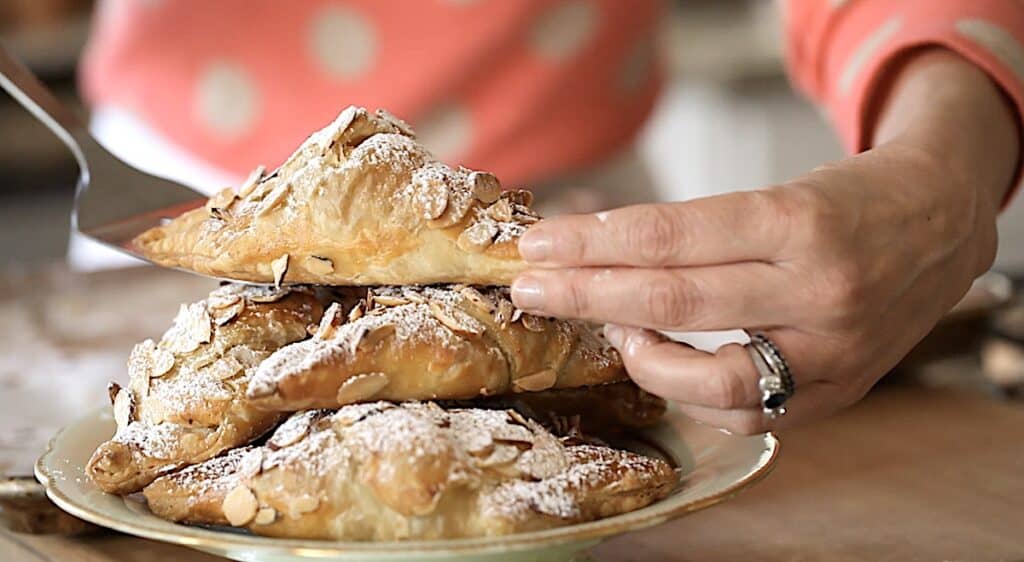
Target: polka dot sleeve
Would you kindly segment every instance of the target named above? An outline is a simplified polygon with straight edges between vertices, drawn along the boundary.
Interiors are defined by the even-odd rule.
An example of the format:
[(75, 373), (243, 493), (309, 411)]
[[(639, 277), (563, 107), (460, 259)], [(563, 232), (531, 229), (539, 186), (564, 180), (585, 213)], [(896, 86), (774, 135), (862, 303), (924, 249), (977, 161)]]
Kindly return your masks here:
[(870, 141), (866, 125), (870, 120), (867, 106), (874, 86), (888, 63), (907, 50), (928, 45), (939, 45), (953, 50), (985, 70), (1002, 88), (1015, 105), (1018, 115), (1024, 115), (1024, 3), (1015, 0), (786, 0), (787, 55), (793, 81), (828, 110), (847, 148), (853, 152), (868, 149)]

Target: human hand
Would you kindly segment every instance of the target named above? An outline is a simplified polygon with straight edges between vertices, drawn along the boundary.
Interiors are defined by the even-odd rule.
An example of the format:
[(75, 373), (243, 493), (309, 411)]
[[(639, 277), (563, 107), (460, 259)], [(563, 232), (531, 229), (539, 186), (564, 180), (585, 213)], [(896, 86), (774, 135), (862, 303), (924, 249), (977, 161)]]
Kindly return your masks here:
[[(753, 433), (817, 419), (859, 399), (918, 342), (965, 293), (974, 278), (989, 269), (996, 251), (995, 217), (1018, 163), (1020, 130), (1003, 95), (981, 70), (953, 53), (937, 48), (922, 50), (902, 62), (880, 89), (880, 110), (873, 137), (876, 148), (773, 188), (668, 204), (633, 206), (603, 213), (558, 217), (539, 222), (520, 240), (520, 252), (533, 268), (516, 279), (511, 292), (518, 307), (535, 313), (613, 323), (605, 332), (620, 353), (631, 377), (643, 388), (679, 403), (682, 410), (698, 420), (740, 433)], [(651, 330), (695, 331), (744, 328), (762, 331), (781, 349), (794, 376), (797, 391), (786, 404), (788, 415), (772, 420), (761, 414), (757, 372), (746, 351), (737, 345), (725, 346), (712, 355), (671, 341)]]
[[(605, 331), (611, 343), (620, 351), (630, 376), (644, 389), (679, 403), (684, 412), (699, 420), (745, 434), (821, 417), (859, 399), (882, 375), (894, 366), (966, 292), (972, 280), (990, 266), (995, 252), (995, 202), (963, 182), (930, 154), (896, 142), (813, 172), (804, 177), (767, 190), (731, 194), (680, 203), (635, 206), (598, 214), (558, 217), (541, 222), (523, 238), (519, 250), (536, 268), (517, 279), (512, 290), (517, 305), (530, 312), (616, 323)], [(668, 340), (651, 330), (692, 331), (738, 328), (763, 330), (784, 353), (798, 385), (786, 415), (773, 423), (761, 414), (757, 372), (744, 348), (732, 344), (711, 355)]]

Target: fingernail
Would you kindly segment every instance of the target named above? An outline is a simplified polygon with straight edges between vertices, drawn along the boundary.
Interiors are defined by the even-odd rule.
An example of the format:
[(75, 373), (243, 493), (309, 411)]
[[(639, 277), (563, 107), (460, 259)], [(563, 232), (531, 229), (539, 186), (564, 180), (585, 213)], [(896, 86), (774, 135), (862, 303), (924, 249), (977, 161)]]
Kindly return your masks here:
[(529, 276), (521, 276), (514, 281), (511, 289), (511, 294), (513, 302), (518, 308), (526, 310), (538, 310), (542, 308), (544, 303), (543, 287), (537, 279)]
[(520, 240), (518, 246), (520, 254), (525, 260), (532, 262), (539, 262), (547, 260), (550, 256), (552, 252), (553, 241), (549, 235), (541, 230), (532, 229), (526, 232)]
[(613, 324), (607, 324), (604, 328), (604, 334), (606, 338), (612, 346), (618, 349), (622, 346), (625, 335), (625, 331), (621, 326)]

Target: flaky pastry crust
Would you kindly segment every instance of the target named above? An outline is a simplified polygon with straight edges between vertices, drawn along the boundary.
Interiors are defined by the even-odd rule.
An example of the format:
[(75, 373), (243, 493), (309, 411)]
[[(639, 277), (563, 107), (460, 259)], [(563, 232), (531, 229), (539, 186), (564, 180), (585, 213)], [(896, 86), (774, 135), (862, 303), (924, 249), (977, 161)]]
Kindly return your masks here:
[(157, 344), (149, 339), (135, 346), (128, 364), (130, 382), (126, 389), (112, 383), (111, 393), (118, 430), (115, 435), (96, 450), (87, 466), (87, 473), (102, 490), (120, 495), (138, 491), (160, 474), (213, 457), (228, 449), (243, 445), (271, 430), (282, 419), (279, 414), (254, 407), (244, 396), (256, 366), (278, 348), (307, 337), (307, 326), (320, 320), (327, 298), (311, 289), (274, 289), (228, 284), (212, 292), (206, 300), (182, 306), (173, 326)]
[(381, 402), (346, 406), (338, 411), (313, 410), (294, 415), (274, 433), (266, 446), (232, 451), (226, 455), (157, 479), (143, 491), (152, 511), (160, 517), (187, 523), (233, 525), (265, 536), (341, 540), (396, 540), (494, 536), (567, 525), (622, 513), (643, 507), (668, 494), (678, 480), (674, 470), (662, 460), (601, 446), (563, 442), (535, 423), (509, 410), (443, 409), (432, 403), (395, 404)]
[(266, 177), (260, 168), (237, 190), (229, 188), (211, 198), (205, 206), (186, 213), (167, 224), (144, 232), (132, 242), (137, 250), (157, 264), (186, 269), (212, 276), (263, 283), (302, 283), (339, 286), (459, 282), (486, 285), (507, 285), (524, 266), (517, 252), (517, 241), (528, 225), (540, 219), (529, 209), (531, 198), (529, 192), (504, 192), (494, 175), (443, 165), (415, 141), (414, 133), (404, 122), (380, 110), (373, 114), (362, 108), (347, 107), (331, 125), (311, 136), (277, 171)]
[(258, 367), (246, 395), (257, 406), (278, 411), (296, 411), (311, 408), (333, 408), (357, 402), (452, 399), (589, 386), (628, 380), (618, 353), (598, 339), (589, 326), (581, 322), (541, 318), (514, 309), (507, 288), (478, 288), (457, 286), (383, 287), (370, 290), (364, 303), (345, 316), (337, 306), (327, 311), (314, 337), (279, 349)]

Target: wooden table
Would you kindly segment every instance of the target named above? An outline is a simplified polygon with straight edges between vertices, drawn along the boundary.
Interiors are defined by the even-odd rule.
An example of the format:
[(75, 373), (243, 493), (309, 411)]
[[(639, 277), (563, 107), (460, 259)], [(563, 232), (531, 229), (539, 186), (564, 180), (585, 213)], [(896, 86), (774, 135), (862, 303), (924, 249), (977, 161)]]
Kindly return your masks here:
[[(1024, 404), (1001, 402), (964, 390), (928, 388), (905, 381), (886, 382), (856, 406), (828, 420), (782, 434), (782, 454), (776, 469), (765, 481), (728, 502), (659, 527), (617, 538), (596, 548), (592, 555), (600, 561), (781, 560), (1024, 561)], [(86, 289), (92, 297), (84, 311), (103, 306), (105, 298), (136, 304), (141, 295), (153, 295), (144, 309), (158, 319), (143, 327), (126, 320), (117, 326), (135, 339), (156, 335), (168, 324), (178, 297), (201, 293), (206, 283), (169, 274), (138, 272), (79, 279), (61, 273), (45, 283), (31, 277), (32, 289), (8, 289), (7, 296), (38, 292), (58, 280), (66, 298)], [(74, 538), (14, 534), (0, 529), (0, 561), (45, 560), (78, 562), (178, 560), (196, 562), (215, 559), (191, 550), (113, 534)], [(105, 345), (78, 333), (78, 354), (89, 358)], [(26, 414), (0, 409), (0, 426), (9, 428)], [(0, 445), (0, 465), (17, 466), (23, 462)], [(0, 393), (20, 392), (8, 384), (14, 375), (0, 371)], [(36, 354), (23, 366), (29, 373), (48, 360)], [(73, 307), (53, 316), (53, 322), (76, 318)], [(37, 310), (29, 315), (44, 332), (49, 329)], [(129, 344), (110, 333), (119, 354)], [(106, 378), (110, 373), (79, 373), (78, 377)], [(120, 314), (134, 313), (139, 307), (118, 308)], [(6, 325), (10, 310), (0, 301)]]

